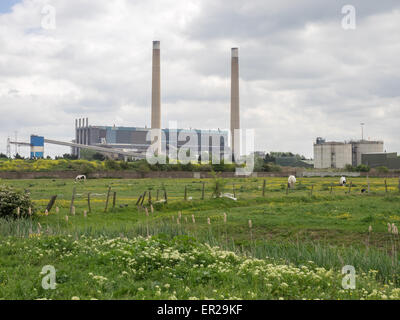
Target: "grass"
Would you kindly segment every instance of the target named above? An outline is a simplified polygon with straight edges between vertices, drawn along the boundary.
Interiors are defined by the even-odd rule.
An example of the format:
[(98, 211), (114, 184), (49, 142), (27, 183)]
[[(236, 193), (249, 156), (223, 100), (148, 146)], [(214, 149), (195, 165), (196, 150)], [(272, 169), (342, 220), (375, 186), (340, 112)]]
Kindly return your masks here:
[[(68, 299), (76, 295), (82, 298), (119, 298), (176, 298), (180, 299), (197, 298), (270, 298), (274, 299), (315, 298), (335, 299), (360, 298), (397, 298), (399, 263), (397, 253), (399, 238), (388, 233), (386, 224), (400, 221), (400, 197), (397, 179), (387, 179), (388, 194), (385, 190), (384, 179), (370, 178), (370, 194), (360, 194), (367, 184), (366, 178), (352, 178), (352, 190), (338, 186), (335, 178), (300, 178), (296, 188), (286, 195), (285, 178), (269, 178), (264, 198), (262, 194), (263, 179), (251, 178), (226, 179), (225, 192), (233, 192), (234, 185), (237, 201), (226, 198), (212, 198), (212, 179), (168, 179), (119, 180), (115, 179), (90, 180), (79, 184), (69, 181), (45, 179), (35, 180), (4, 180), (0, 183), (30, 191), (39, 215), (31, 220), (0, 221), (0, 257), (1, 261), (0, 298), (41, 298)], [(228, 276), (218, 275), (222, 280), (217, 283), (213, 277), (197, 291), (192, 288), (196, 281), (187, 269), (185, 279), (171, 285), (171, 290), (161, 289), (161, 294), (157, 296), (153, 293), (167, 283), (169, 273), (158, 264), (151, 266), (156, 270), (140, 281), (143, 291), (138, 291), (137, 279), (124, 285), (123, 272), (133, 272), (127, 266), (113, 263), (120, 253), (112, 250), (105, 256), (92, 243), (130, 241), (146, 246), (154, 240), (157, 247), (161, 237), (170, 249), (179, 241), (196, 243), (183, 254), (193, 254), (192, 250), (204, 250), (209, 253), (203, 242), (234, 253), (240, 259), (249, 259), (257, 264), (260, 259), (278, 270), (289, 265), (294, 268), (305, 266), (329, 270), (335, 275), (329, 281), (334, 291), (328, 290), (328, 281), (323, 285), (312, 281), (306, 286), (299, 285), (303, 280), (289, 278), (288, 285), (297, 289), (282, 290), (274, 279), (259, 279), (246, 274), (243, 281), (237, 277), (237, 266), (229, 266), (232, 273)], [(340, 270), (345, 265), (354, 265), (364, 289), (351, 296), (340, 288)], [(54, 264), (57, 270), (57, 282), (61, 281), (58, 289), (51, 292), (42, 290), (37, 282), (41, 268), (47, 264)], [(79, 251), (71, 250), (71, 256), (55, 251), (48, 254), (42, 247), (53, 241), (78, 243)], [(148, 215), (135, 205), (140, 193), (151, 190), (155, 212)], [(88, 272), (106, 277), (108, 284), (99, 293), (88, 288), (92, 283)], [(108, 185), (117, 193), (116, 207), (104, 210)], [(51, 195), (57, 195), (58, 215), (53, 209), (47, 217), (43, 213)], [(75, 203), (76, 215), (70, 215), (69, 210), (73, 186), (77, 191)], [(161, 199), (163, 185), (167, 189), (168, 203), (155, 202), (157, 188)], [(87, 195), (90, 191), (92, 211), (85, 218), (82, 211), (87, 210)], [(16, 266), (23, 269), (19, 275), (10, 276), (9, 271)], [(76, 265), (83, 272), (82, 276), (75, 275), (69, 265)], [(185, 185), (192, 200), (184, 201)], [(201, 201), (203, 181), (205, 185), (205, 199)], [(272, 285), (271, 291), (264, 291), (268, 283)], [(251, 234), (247, 223), (252, 220)], [(89, 249), (81, 249), (89, 241)], [(184, 291), (186, 286), (190, 288), (190, 294)], [(191, 266), (182, 264), (182, 270)], [(27, 286), (23, 294), (20, 287)], [(209, 263), (219, 263), (216, 258)], [(313, 184), (313, 196), (309, 192)], [(194, 214), (196, 223), (191, 222)], [(367, 232), (370, 225), (373, 232)], [(144, 203), (149, 208), (147, 198)], [(223, 221), (227, 213), (227, 223)], [(149, 234), (153, 239), (146, 239)]]

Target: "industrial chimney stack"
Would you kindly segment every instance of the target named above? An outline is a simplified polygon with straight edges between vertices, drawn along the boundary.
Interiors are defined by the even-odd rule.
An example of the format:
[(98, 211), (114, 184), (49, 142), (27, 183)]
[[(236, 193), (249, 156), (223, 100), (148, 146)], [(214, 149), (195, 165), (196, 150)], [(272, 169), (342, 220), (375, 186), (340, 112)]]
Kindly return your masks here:
[(235, 141), (235, 129), (236, 131), (236, 138), (239, 139), (240, 120), (239, 113), (239, 55), (238, 48), (232, 48), (231, 51), (231, 121), (230, 125), (231, 133), (231, 143), (232, 153), (235, 161), (240, 155), (240, 141)]
[(160, 41), (153, 41), (152, 69), (152, 113), (151, 118), (152, 140), (152, 144), (154, 140), (154, 136), (158, 136), (158, 140), (156, 144), (156, 152), (161, 153), (161, 103), (160, 66)]

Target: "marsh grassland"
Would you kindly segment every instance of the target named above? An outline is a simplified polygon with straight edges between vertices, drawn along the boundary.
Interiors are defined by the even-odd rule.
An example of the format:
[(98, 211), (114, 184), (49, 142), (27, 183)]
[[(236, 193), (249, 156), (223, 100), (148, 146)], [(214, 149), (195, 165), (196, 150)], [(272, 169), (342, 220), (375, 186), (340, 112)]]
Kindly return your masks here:
[[(221, 181), (223, 193), (230, 193), (238, 199), (214, 198), (215, 179), (142, 179), (138, 180), (102, 179), (76, 183), (70, 180), (1, 180), (0, 184), (9, 186), (29, 192), (34, 202), (35, 215), (26, 219), (0, 219), (0, 298), (7, 299), (400, 299), (400, 290), (398, 249), (400, 245), (398, 234), (392, 233), (392, 227), (400, 223), (400, 196), (398, 179), (367, 178), (351, 178), (351, 188), (338, 186), (338, 178), (299, 178), (294, 190), (286, 190), (287, 178), (237, 178)], [(56, 289), (44, 290), (41, 285), (43, 277), (42, 267), (50, 264), (56, 268)], [(351, 290), (342, 288), (342, 268), (346, 265), (353, 265), (356, 271), (356, 288)], [(45, 211), (51, 197), (56, 195), (57, 199), (49, 213)], [(73, 206), (71, 202), (74, 188), (75, 194)], [(90, 210), (87, 202), (90, 194)], [(145, 198), (139, 199), (146, 192)]]

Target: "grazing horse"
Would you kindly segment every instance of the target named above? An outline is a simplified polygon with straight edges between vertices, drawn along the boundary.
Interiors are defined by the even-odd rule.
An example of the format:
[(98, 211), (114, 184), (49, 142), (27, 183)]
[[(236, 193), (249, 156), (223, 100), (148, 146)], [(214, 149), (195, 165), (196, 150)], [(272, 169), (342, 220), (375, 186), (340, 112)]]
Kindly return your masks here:
[(292, 189), (292, 187), (293, 189), (296, 182), (296, 177), (294, 175), (290, 175), (288, 179), (288, 187)]
[(86, 181), (86, 176), (84, 175), (79, 175), (75, 178), (75, 182), (82, 181)]

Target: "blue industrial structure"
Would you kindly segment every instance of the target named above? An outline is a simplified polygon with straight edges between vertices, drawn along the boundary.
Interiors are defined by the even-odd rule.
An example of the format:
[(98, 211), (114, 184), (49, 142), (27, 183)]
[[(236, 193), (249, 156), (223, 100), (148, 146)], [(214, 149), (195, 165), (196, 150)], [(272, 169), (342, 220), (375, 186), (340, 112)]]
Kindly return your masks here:
[(44, 156), (44, 137), (35, 135), (31, 135), (30, 142), (31, 146), (31, 150), (30, 155), (31, 159), (43, 158)]

